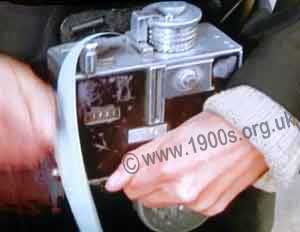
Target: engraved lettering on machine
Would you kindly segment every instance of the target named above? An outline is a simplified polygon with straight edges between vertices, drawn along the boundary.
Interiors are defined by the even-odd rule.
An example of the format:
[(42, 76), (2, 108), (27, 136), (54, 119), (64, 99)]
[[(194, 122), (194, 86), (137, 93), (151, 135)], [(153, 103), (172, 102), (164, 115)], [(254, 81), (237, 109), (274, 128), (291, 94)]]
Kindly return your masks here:
[(98, 124), (109, 123), (119, 120), (121, 117), (121, 112), (120, 107), (112, 105), (106, 105), (108, 106), (98, 107), (92, 107), (90, 111), (91, 112), (86, 112), (84, 116), (84, 124), (87, 126), (93, 126)]

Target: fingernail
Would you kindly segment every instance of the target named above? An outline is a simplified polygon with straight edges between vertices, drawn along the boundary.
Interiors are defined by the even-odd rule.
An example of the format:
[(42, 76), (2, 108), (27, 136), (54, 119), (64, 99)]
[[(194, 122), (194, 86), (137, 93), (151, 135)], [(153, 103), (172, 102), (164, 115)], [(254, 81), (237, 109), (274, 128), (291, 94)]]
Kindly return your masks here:
[(113, 175), (109, 177), (108, 181), (107, 181), (105, 186), (106, 190), (112, 192), (119, 191), (122, 186), (121, 185), (122, 173), (118, 170), (112, 174)]

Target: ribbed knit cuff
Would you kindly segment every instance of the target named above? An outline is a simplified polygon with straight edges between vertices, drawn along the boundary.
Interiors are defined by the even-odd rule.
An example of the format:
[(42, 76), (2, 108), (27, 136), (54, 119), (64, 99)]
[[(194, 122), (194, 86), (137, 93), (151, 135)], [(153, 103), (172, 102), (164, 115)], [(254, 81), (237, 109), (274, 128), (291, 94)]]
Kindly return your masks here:
[(204, 111), (208, 111), (217, 114), (225, 119), (244, 134), (255, 147), (263, 154), (270, 171), (257, 182), (256, 186), (267, 191), (274, 191), (277, 184), (287, 184), (291, 182), (299, 167), (300, 161), (300, 137), (299, 122), (288, 112), (281, 106), (263, 93), (249, 86), (240, 86), (222, 92), (209, 98), (204, 105)]

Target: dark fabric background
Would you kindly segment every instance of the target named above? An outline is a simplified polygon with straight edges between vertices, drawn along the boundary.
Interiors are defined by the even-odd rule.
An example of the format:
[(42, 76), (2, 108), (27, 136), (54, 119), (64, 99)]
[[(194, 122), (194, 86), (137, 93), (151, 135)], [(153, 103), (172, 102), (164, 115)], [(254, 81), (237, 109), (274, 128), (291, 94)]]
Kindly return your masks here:
[(300, 5), (298, 5), (293, 8), (288, 9), (272, 18), (270, 21), (265, 23), (265, 29), (253, 34), (254, 38), (256, 36), (260, 38), (260, 42), (247, 59), (243, 66), (232, 78), (227, 87), (229, 88), (245, 84), (260, 90), (282, 105), (291, 113), (300, 120)]

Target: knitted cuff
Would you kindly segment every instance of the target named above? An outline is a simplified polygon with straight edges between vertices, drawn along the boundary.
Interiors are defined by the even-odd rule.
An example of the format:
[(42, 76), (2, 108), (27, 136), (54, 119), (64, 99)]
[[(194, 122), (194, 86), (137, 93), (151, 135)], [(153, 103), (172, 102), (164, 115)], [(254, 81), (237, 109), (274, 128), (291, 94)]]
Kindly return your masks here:
[(239, 129), (243, 134), (263, 155), (270, 169), (270, 171), (257, 182), (256, 186), (268, 191), (275, 191), (271, 184), (275, 184), (275, 188), (279, 184), (287, 184), (291, 182), (294, 175), (297, 173), (300, 162), (300, 131), (298, 121), (288, 112), (281, 106), (263, 93), (249, 86), (240, 86), (222, 92), (209, 98), (204, 105), (204, 111), (208, 111), (217, 114), (225, 119), (235, 127)]

